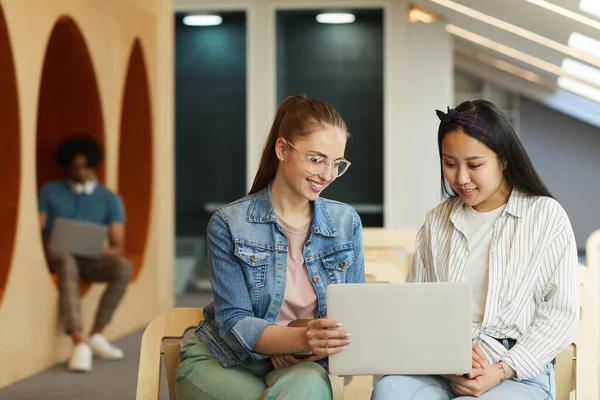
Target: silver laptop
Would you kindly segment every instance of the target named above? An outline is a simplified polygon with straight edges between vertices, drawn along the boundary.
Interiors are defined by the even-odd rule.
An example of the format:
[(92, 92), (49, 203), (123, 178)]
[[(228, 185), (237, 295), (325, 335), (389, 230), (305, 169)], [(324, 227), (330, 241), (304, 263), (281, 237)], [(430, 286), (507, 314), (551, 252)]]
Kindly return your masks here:
[(63, 218), (55, 219), (48, 246), (48, 250), (52, 253), (58, 253), (65, 252), (76, 256), (88, 258), (100, 258), (102, 254), (104, 243), (107, 237), (108, 226), (104, 225), (85, 222)]
[(471, 339), (472, 325), (471, 307), (472, 289), (467, 283), (394, 283), (390, 284), (335, 284), (327, 286), (327, 317), (343, 323), (343, 329), (351, 333), (353, 342), (344, 350), (329, 357), (329, 368), (331, 373), (337, 375), (374, 375), (397, 374), (412, 375), (463, 374), (471, 371), (472, 361)]

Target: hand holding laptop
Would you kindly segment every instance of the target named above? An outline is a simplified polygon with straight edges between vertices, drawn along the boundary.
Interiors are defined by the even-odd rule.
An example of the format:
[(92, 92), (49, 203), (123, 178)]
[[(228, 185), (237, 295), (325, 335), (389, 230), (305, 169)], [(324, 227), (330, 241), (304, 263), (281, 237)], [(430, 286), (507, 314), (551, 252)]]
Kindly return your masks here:
[(322, 318), (311, 320), (308, 324), (306, 333), (311, 352), (316, 355), (324, 355), (324, 356), (337, 353), (345, 349), (352, 341), (349, 333), (343, 330), (339, 329), (342, 325), (342, 324), (334, 320)]
[(349, 333), (338, 328), (343, 325), (335, 320), (325, 319), (298, 319), (289, 323), (287, 327), (306, 327), (306, 338), (310, 351), (302, 353), (297, 353), (290, 355), (279, 355), (271, 357), (271, 362), (275, 368), (281, 368), (307, 361), (317, 361), (327, 357), (331, 354), (337, 353), (346, 348), (351, 341)]
[(499, 384), (507, 378), (504, 368), (500, 364), (490, 365), (483, 351), (479, 345), (473, 344), (472, 348), (473, 364), (473, 369), (470, 373), (462, 375), (444, 375), (455, 394), (463, 396), (472, 396), (479, 397)]
[[(337, 321), (324, 318), (319, 319), (303, 319), (295, 320), (289, 323), (287, 327), (307, 327), (306, 334), (308, 344), (311, 350), (303, 353), (296, 353), (291, 356), (299, 361), (315, 361), (327, 357), (328, 355), (336, 353), (346, 348), (351, 341), (349, 333), (338, 328), (343, 325)], [(291, 359), (281, 361), (289, 363), (295, 362)]]
[(454, 393), (461, 396), (470, 396), (479, 397), (504, 381), (506, 377), (504, 370), (499, 364), (490, 365), (487, 360), (481, 349), (478, 345), (473, 345), (473, 370), (469, 373), (461, 376), (457, 375), (443, 375), (448, 381)]
[(473, 366), (472, 364), (473, 370), (469, 373), (465, 376), (472, 379), (482, 374), (482, 372), (489, 364), (485, 355), (485, 354), (479, 345), (473, 343), (472, 348)]

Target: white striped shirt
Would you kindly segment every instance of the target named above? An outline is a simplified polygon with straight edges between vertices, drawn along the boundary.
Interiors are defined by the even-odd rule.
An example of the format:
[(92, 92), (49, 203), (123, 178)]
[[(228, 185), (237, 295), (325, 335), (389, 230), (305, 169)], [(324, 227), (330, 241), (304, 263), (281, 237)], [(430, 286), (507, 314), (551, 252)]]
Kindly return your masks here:
[[(527, 196), (514, 188), (504, 211), (494, 225), (489, 257), (489, 289), (483, 321), (473, 332), (473, 342), (480, 344), (492, 365), (502, 360), (514, 369), (518, 380), (530, 379), (542, 373), (545, 367), (562, 350), (570, 345), (575, 336), (579, 318), (579, 283), (577, 250), (574, 235), (568, 216), (558, 202), (548, 197)], [(464, 203), (458, 198), (453, 198), (439, 205), (428, 213), (424, 225), (419, 232), (413, 265), (407, 282), (461, 282), (469, 254), (468, 244), (464, 234)], [(509, 351), (497, 339), (509, 338), (517, 340), (517, 344)]]

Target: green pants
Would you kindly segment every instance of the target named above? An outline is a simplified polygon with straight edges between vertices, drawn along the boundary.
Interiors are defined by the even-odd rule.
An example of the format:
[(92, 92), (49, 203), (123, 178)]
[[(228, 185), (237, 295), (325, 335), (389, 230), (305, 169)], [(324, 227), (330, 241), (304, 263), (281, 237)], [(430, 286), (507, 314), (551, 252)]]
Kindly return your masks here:
[(284, 368), (276, 369), (272, 366), (270, 359), (258, 361), (248, 360), (236, 367), (223, 368), (206, 347), (196, 336), (192, 335), (182, 348), (180, 355), (180, 365), (177, 372), (176, 381), (176, 395), (178, 400), (273, 400), (277, 399), (296, 400), (332, 400), (332, 394), (330, 381), (324, 368), (315, 362), (305, 362)]

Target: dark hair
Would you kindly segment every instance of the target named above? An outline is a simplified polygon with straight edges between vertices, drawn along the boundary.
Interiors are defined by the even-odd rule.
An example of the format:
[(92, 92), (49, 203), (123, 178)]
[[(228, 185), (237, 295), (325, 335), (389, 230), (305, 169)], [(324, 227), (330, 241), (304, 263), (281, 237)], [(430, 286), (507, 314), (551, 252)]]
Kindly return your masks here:
[[(456, 108), (456, 112), (474, 112), (478, 113), (477, 117), (483, 119), (488, 125), (490, 135), (484, 135), (474, 131), (454, 121), (440, 123), (438, 131), (438, 144), (440, 163), (442, 158), (442, 142), (445, 136), (452, 131), (461, 131), (481, 142), (495, 153), (500, 161), (506, 164), (504, 176), (511, 186), (529, 195), (553, 197), (543, 182), (532, 163), (528, 155), (505, 114), (497, 105), (485, 100), (464, 101)], [(447, 198), (457, 196), (456, 192), (447, 186), (443, 173), (443, 166), (441, 166), (441, 187), (442, 195)]]
[(303, 137), (323, 127), (334, 127), (346, 132), (346, 137), (349, 137), (346, 124), (334, 107), (324, 101), (313, 99), (309, 99), (304, 95), (293, 95), (284, 99), (279, 106), (274, 118), (273, 123), (263, 149), (259, 167), (249, 194), (255, 193), (266, 187), (276, 175), (278, 164), (275, 147), (277, 139), (281, 137), (291, 141), (297, 137)]
[(60, 166), (65, 167), (70, 166), (72, 160), (77, 154), (81, 154), (87, 158), (87, 167), (94, 168), (103, 160), (103, 153), (97, 140), (86, 134), (79, 134), (81, 135), (72, 136), (64, 140), (58, 145), (57, 152), (57, 161)]

